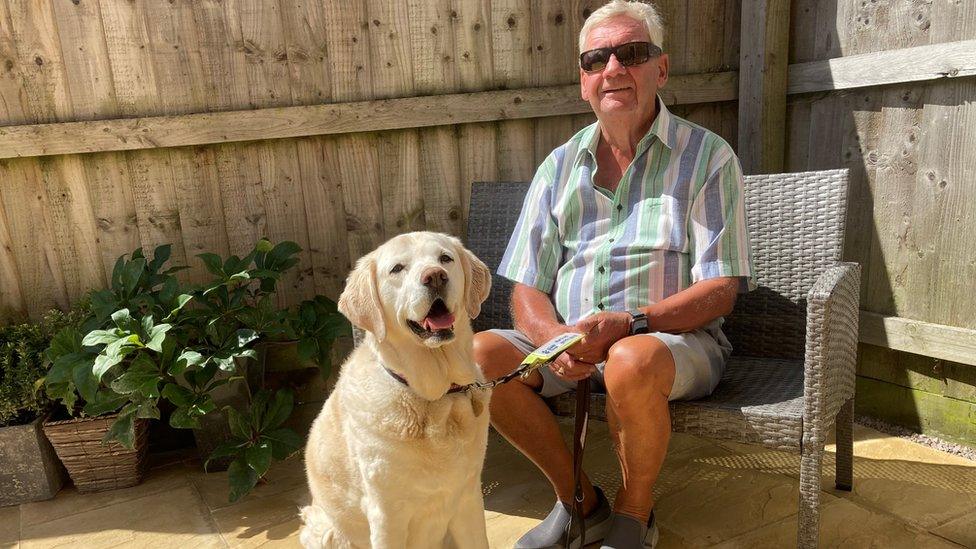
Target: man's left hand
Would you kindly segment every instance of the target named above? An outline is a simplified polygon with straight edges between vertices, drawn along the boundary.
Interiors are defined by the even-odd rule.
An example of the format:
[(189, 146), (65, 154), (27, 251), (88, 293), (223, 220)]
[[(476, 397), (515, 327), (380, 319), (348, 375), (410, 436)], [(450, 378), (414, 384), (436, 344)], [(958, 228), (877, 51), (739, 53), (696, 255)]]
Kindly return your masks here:
[(610, 347), (620, 339), (629, 336), (632, 318), (628, 312), (600, 312), (582, 319), (574, 327), (579, 331), (586, 334), (582, 341), (566, 351), (573, 357), (584, 362), (596, 364), (605, 361)]

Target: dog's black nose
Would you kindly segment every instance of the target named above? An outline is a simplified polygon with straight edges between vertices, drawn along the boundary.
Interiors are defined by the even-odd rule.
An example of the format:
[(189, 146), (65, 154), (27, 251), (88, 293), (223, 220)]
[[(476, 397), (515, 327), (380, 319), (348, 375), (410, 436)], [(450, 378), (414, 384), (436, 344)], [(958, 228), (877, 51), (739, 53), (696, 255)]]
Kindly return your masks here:
[(421, 281), (427, 287), (433, 290), (440, 290), (448, 281), (448, 274), (444, 269), (437, 267), (433, 267), (423, 271)]

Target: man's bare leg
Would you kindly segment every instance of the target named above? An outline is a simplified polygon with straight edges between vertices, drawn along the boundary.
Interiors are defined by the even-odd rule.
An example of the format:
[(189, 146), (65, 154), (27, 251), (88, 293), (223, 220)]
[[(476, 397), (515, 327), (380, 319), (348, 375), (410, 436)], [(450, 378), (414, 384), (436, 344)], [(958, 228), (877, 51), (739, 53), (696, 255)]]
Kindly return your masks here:
[(674, 360), (667, 346), (656, 337), (636, 336), (619, 340), (610, 350), (604, 376), (608, 395), (608, 418), (616, 452), (620, 462), (623, 484), (616, 497), (614, 511), (646, 522), (653, 505), (653, 488), (663, 464), (671, 433), (668, 399), (675, 377)]
[[(572, 504), (574, 492), (572, 454), (563, 441), (559, 427), (554, 415), (536, 391), (542, 386), (542, 375), (536, 370), (525, 380), (517, 379), (494, 388), (490, 404), (490, 416), (492, 425), (514, 446), (533, 462), (547, 477), (560, 501)], [(474, 340), (474, 356), (488, 380), (495, 379), (510, 372), (519, 365), (525, 356), (504, 338), (489, 332), (477, 333)], [(584, 473), (583, 477), (584, 503), (584, 514), (589, 513), (597, 503), (594, 488)]]

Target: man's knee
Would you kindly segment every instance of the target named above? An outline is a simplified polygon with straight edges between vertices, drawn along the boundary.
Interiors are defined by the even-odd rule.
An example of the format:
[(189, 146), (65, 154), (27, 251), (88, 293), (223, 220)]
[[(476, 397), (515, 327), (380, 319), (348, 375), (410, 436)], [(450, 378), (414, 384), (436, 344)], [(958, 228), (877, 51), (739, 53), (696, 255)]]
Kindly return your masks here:
[(660, 339), (647, 336), (632, 336), (617, 341), (609, 350), (604, 376), (608, 393), (613, 397), (622, 399), (629, 395), (645, 397), (649, 394), (659, 394), (667, 398), (670, 393), (675, 377), (674, 361), (670, 351)]
[(510, 372), (522, 360), (523, 356), (514, 345), (503, 337), (495, 333), (486, 331), (476, 333), (473, 341), (474, 359), (481, 369), (486, 379), (494, 379)]

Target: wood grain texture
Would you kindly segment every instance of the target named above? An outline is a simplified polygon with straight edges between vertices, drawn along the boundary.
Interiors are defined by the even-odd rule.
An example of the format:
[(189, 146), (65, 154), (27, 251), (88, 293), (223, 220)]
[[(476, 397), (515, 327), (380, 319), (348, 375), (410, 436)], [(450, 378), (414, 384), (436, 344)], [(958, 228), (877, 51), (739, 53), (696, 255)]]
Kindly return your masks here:
[(859, 329), (859, 342), (895, 350), (976, 366), (976, 330), (960, 328), (897, 317), (886, 316), (861, 310)]
[(903, 83), (976, 76), (976, 39), (963, 41), (936, 44), (847, 56), (798, 64), (789, 66), (788, 93), (793, 94)]
[[(0, 158), (146, 149), (269, 139), (364, 132), (565, 115), (588, 113), (590, 107), (579, 99), (578, 85), (561, 86), (344, 103), (340, 104), (271, 108), (243, 111), (51, 124), (0, 127)], [(668, 105), (733, 100), (736, 96), (736, 77), (733, 72), (715, 74), (675, 76), (661, 94)]]
[(742, 43), (739, 66), (738, 154), (744, 174), (777, 173), (783, 170), (785, 154), (785, 125), (789, 31), (789, 0), (746, 0), (742, 5), (741, 29)]

